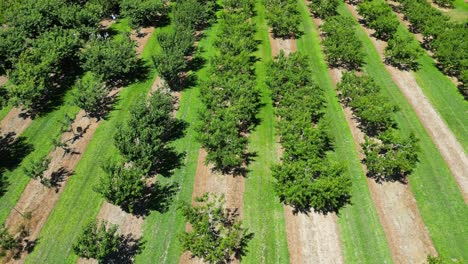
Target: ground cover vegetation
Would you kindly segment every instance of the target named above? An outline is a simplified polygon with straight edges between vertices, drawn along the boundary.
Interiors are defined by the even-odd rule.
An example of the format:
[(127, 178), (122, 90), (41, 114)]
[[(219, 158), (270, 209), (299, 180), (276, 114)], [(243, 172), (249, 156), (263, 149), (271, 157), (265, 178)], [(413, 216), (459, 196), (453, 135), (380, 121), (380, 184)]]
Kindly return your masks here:
[(351, 182), (349, 178), (342, 173), (342, 167), (327, 156), (327, 152), (332, 150), (332, 145), (323, 116), (325, 105), (322, 89), (317, 86), (312, 80), (313, 72), (311, 71), (308, 58), (300, 53), (294, 53), (287, 57), (282, 52), (268, 68), (266, 83), (270, 87), (278, 118), (278, 128), (284, 153), (282, 159), (282, 163), (273, 167), (273, 175), (277, 180), (275, 189), (281, 201), (294, 207), (296, 211), (306, 212), (312, 209), (322, 212), (328, 212), (337, 211), (349, 202)]
[(397, 0), (401, 5), (399, 9), (410, 23), (410, 30), (414, 33), (421, 33), (424, 38), (423, 46), (434, 53), (434, 57), (437, 61), (438, 65), (443, 72), (449, 75), (457, 77), (462, 83), (461, 92), (466, 96), (468, 93), (468, 63), (466, 59), (468, 56), (468, 41), (466, 41), (468, 33), (468, 28), (466, 23), (457, 23), (450, 21), (450, 18), (432, 6), (426, 0)]
[(272, 32), (275, 37), (288, 38), (298, 36), (300, 35), (299, 26), (300, 22), (300, 18), (297, 3), (295, 0), (266, 0), (267, 16), (268, 25), (272, 28)]
[(211, 57), (208, 72), (208, 78), (201, 83), (201, 98), (204, 106), (200, 113), (200, 123), (197, 127), (198, 139), (202, 146), (208, 153), (206, 162), (214, 164), (214, 168), (224, 173), (243, 173), (242, 166), (247, 163), (250, 155), (246, 151), (248, 141), (246, 136), (257, 123), (256, 115), (260, 106), (260, 96), (255, 81), (254, 62), (252, 54), (256, 49), (257, 45), (254, 37), (256, 28), (251, 19), (253, 15), (253, 6), (250, 0), (246, 0), (241, 3), (234, 1), (227, 1), (219, 15), (219, 24), (216, 38), (213, 43), (216, 53)]
[(190, 251), (192, 255), (200, 258), (209, 263), (228, 263), (235, 259), (239, 259), (243, 256), (247, 245), (253, 234), (248, 232), (242, 225), (242, 221), (238, 220), (236, 211), (225, 208), (224, 196), (218, 196), (213, 194), (206, 193), (202, 196), (195, 199), (199, 205), (192, 206), (186, 202), (180, 206), (182, 213), (192, 227), (192, 231), (185, 231), (178, 236), (183, 248)]

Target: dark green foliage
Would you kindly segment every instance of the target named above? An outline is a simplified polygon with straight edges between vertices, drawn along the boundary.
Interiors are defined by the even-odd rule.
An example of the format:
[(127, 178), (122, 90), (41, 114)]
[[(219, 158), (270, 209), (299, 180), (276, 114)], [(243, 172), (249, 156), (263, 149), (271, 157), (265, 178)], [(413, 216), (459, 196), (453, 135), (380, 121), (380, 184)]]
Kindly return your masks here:
[(190, 29), (190, 31), (197, 29), (202, 29), (212, 21), (215, 14), (214, 11), (216, 4), (216, 2), (212, 0), (178, 0), (173, 7), (173, 19), (174, 23), (178, 29)]
[(418, 139), (411, 133), (408, 138), (404, 138), (397, 132), (389, 129), (388, 131), (378, 136), (378, 140), (366, 137), (366, 141), (362, 146), (366, 157), (364, 161), (368, 171), (368, 176), (380, 181), (404, 181), (404, 178), (411, 173), (416, 166), (418, 159), (419, 146), (417, 145)]
[(180, 79), (179, 75), (187, 68), (187, 61), (185, 56), (190, 54), (193, 48), (193, 44), (195, 40), (193, 32), (190, 28), (179, 28), (181, 29), (168, 32), (162, 32), (157, 37), (159, 45), (160, 44), (162, 51), (153, 57), (153, 60), (159, 73), (172, 89), (178, 88), (177, 84), (179, 84)]
[(358, 5), (358, 11), (361, 16), (363, 16), (367, 24), (370, 28), (375, 30), (374, 35), (378, 38), (385, 40), (387, 40), (393, 36), (396, 32), (399, 25), (399, 21), (395, 14), (387, 3), (376, 0), (366, 0)]
[(274, 62), (268, 66), (266, 83), (272, 91), (272, 96), (277, 106), (276, 113), (279, 118), (278, 128), (284, 153), (282, 159), (282, 163), (273, 167), (273, 176), (277, 179), (275, 190), (283, 203), (293, 206), (296, 211), (306, 212), (312, 209), (325, 213), (338, 210), (350, 201), (350, 179), (342, 174), (341, 167), (336, 165), (327, 157), (327, 152), (332, 150), (332, 146), (323, 117), (325, 103), (322, 90), (313, 83), (312, 78), (313, 74), (310, 68), (308, 57), (295, 52), (287, 58), (282, 51)]
[(83, 230), (81, 234), (78, 238), (73, 247), (74, 252), (79, 256), (85, 258), (92, 258), (98, 260), (99, 263), (106, 263), (105, 260), (107, 257), (117, 252), (121, 241), (117, 233), (117, 226), (114, 225), (108, 228), (106, 226), (106, 222), (98, 223), (95, 221), (88, 224)]
[(13, 249), (18, 246), (18, 244), (11, 234), (8, 231), (3, 225), (1, 228), (0, 226), (0, 252)]
[(136, 71), (141, 63), (136, 53), (135, 46), (136, 46), (135, 42), (131, 40), (129, 36), (124, 36), (126, 37), (110, 40), (112, 39), (98, 38), (91, 41), (83, 52), (82, 59), (83, 57), (83, 68), (88, 71), (95, 73), (97, 75), (102, 77), (104, 82), (120, 82), (133, 77), (129, 76)]
[(324, 51), (327, 60), (330, 66), (335, 67), (343, 67), (347, 69), (359, 69), (364, 62), (364, 54), (362, 50), (362, 44), (355, 34), (354, 26), (356, 26), (352, 18), (341, 16), (334, 16), (326, 19), (325, 23), (321, 26), (321, 30), (324, 32), (325, 40), (323, 41)]
[(468, 24), (460, 25), (454, 26), (440, 34), (439, 38), (435, 39), (433, 43), (433, 47), (435, 51), (434, 55), (444, 72), (456, 76), (460, 78), (462, 70), (468, 70)]
[(33, 179), (38, 180), (44, 185), (47, 187), (51, 187), (51, 183), (50, 179), (45, 177), (44, 173), (48, 168), (51, 161), (50, 157), (45, 156), (41, 158), (32, 162), (28, 166), (23, 169), (25, 175)]
[(323, 19), (324, 19), (330, 16), (334, 16), (338, 14), (337, 9), (340, 3), (340, 0), (312, 0), (310, 6), (310, 7), (313, 11), (314, 14)]
[(122, 15), (130, 19), (130, 25), (135, 28), (142, 26), (154, 25), (162, 18), (167, 14), (168, 9), (166, 3), (166, 1), (162, 0), (121, 0), (120, 4), (121, 10)]
[(267, 11), (267, 19), (269, 26), (271, 26), (273, 33), (275, 37), (288, 38), (298, 36), (300, 32), (299, 27), (301, 20), (299, 11), (297, 1), (293, 0), (266, 0)]
[(6, 28), (0, 27), (0, 73), (3, 73), (10, 69), (12, 69), (21, 53), (26, 49), (28, 45), (28, 40), (27, 42), (26, 35), (21, 31), (17, 30), (14, 28)]
[(255, 83), (254, 61), (251, 53), (256, 50), (255, 33), (255, 28), (251, 20), (252, 13), (250, 1), (244, 1), (239, 3), (229, 2), (220, 16), (220, 24), (216, 39), (213, 44), (217, 52), (210, 60), (207, 80), (201, 83), (201, 97), (204, 107), (200, 112), (200, 123), (196, 128), (199, 140), (208, 153), (206, 161), (213, 163), (216, 169), (226, 173), (231, 172), (238, 173), (242, 166), (247, 160), (248, 156), (246, 152), (247, 142), (245, 135), (256, 125), (256, 115), (260, 106), (260, 95)]
[(397, 33), (388, 41), (388, 45), (385, 49), (385, 58), (386, 62), (401, 69), (406, 69), (417, 70), (419, 65), (418, 60), (422, 55), (423, 51), (416, 40), (411, 36), (404, 33)]
[(174, 108), (171, 96), (160, 90), (156, 90), (147, 101), (143, 99), (133, 106), (130, 111), (131, 116), (124, 126), (117, 126), (117, 131), (114, 137), (116, 146), (125, 158), (136, 166), (145, 170), (149, 170), (166, 175), (170, 173), (178, 164), (180, 156), (170, 143), (184, 135), (184, 123), (180, 120), (173, 117), (172, 113)]
[(106, 176), (101, 177), (99, 185), (95, 186), (95, 191), (100, 194), (109, 202), (115, 205), (120, 206), (126, 211), (133, 212), (135, 204), (137, 204), (144, 194), (145, 184), (145, 178), (146, 176), (145, 171), (134, 166), (126, 169), (124, 165), (108, 164), (103, 167)]
[(361, 127), (368, 135), (373, 136), (385, 131), (392, 127), (397, 126), (392, 114), (398, 110), (397, 106), (389, 102), (380, 92), (380, 88), (370, 76), (358, 76), (354, 73), (350, 72), (345, 72), (340, 83), (338, 84), (337, 88), (340, 92), (340, 97), (345, 104), (351, 107), (355, 115), (358, 117)]
[(236, 215), (233, 211), (224, 208), (224, 197), (206, 193), (195, 200), (201, 205), (192, 206), (185, 203), (180, 206), (182, 213), (186, 219), (191, 225), (192, 229), (190, 232), (183, 232), (179, 237), (183, 249), (190, 252), (193, 256), (198, 257), (209, 263), (228, 263), (235, 259), (240, 259), (248, 243), (254, 235), (248, 233), (248, 230), (242, 227), (242, 222), (236, 219)]
[(16, 105), (20, 105), (33, 112), (44, 108), (57, 92), (59, 92), (65, 82), (63, 74), (69, 70), (68, 67), (73, 67), (72, 61), (76, 61), (76, 58), (79, 46), (79, 40), (76, 31), (57, 28), (43, 34), (33, 43), (32, 47), (23, 52), (20, 56), (13, 71), (9, 75), (10, 82), (7, 86), (11, 101)]
[(82, 109), (91, 117), (96, 117), (99, 119), (105, 115), (108, 109), (109, 97), (109, 90), (99, 77), (90, 74), (89, 76), (86, 76), (78, 81), (76, 85), (77, 87), (77, 91), (74, 95), (74, 104)]

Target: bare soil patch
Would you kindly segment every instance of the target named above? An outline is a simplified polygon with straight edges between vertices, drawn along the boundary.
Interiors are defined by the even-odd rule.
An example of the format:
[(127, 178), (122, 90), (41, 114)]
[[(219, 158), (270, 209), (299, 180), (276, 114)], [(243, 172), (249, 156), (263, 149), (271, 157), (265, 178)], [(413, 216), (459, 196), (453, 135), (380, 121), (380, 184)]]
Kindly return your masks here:
[[(425, 263), (427, 255), (436, 255), (437, 253), (433, 245), (432, 241), (420, 215), (415, 199), (408, 185), (403, 184), (399, 182), (390, 182), (380, 184), (371, 179), (367, 178), (367, 182), (372, 198), (377, 209), (379, 219), (384, 229), (393, 259), (395, 263)], [(358, 124), (353, 116), (351, 109), (342, 105), (347, 122), (353, 135), (355, 146), (358, 151), (360, 160), (364, 159), (364, 155), (360, 144), (364, 142), (364, 133), (358, 128)], [(341, 78), (341, 71), (336, 69), (329, 70), (333, 83), (336, 85)], [(366, 166), (362, 164), (363, 169), (366, 174), (367, 171)]]
[(271, 47), (272, 56), (275, 57), (280, 54), (280, 51), (283, 50), (285, 54), (285, 55), (289, 55), (291, 53), (295, 52), (297, 49), (297, 44), (296, 39), (288, 39), (274, 38), (272, 33), (270, 30), (269, 34), (269, 38)]
[(139, 32), (135, 32), (135, 30), (131, 35), (131, 39), (137, 42), (137, 46), (136, 51), (137, 49), (137, 54), (140, 56), (143, 51), (146, 44), (152, 35), (155, 29), (154, 27), (145, 27), (147, 28), (142, 28)]
[[(418, 84), (412, 73), (407, 71), (402, 71), (389, 65), (385, 65), (386, 69), (391, 75), (393, 80), (404, 94), (426, 129), (439, 150), (455, 178), (464, 198), (466, 204), (468, 202), (468, 158), (461, 145), (443, 120), (434, 108)], [(373, 43), (382, 59), (384, 58), (384, 51), (386, 43), (371, 37)], [(352, 11), (354, 16), (358, 18), (358, 15), (352, 7), (348, 5), (348, 8)], [(371, 31), (364, 27), (362, 28), (370, 35)]]
[(15, 107), (10, 110), (10, 111), (0, 122), (0, 132), (3, 136), (4, 135), (12, 133), (13, 134), (17, 137), (23, 133), (29, 126), (31, 124), (32, 120), (29, 115), (26, 114), (21, 108)]
[(0, 86), (2, 86), (6, 84), (8, 80), (6, 76), (0, 75)]

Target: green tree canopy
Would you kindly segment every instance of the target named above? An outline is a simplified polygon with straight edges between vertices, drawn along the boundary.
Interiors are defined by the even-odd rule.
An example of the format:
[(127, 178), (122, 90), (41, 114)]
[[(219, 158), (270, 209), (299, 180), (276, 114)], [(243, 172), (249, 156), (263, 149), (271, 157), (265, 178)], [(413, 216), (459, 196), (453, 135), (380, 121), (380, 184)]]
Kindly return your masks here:
[(192, 255), (200, 258), (209, 263), (227, 263), (236, 258), (240, 258), (253, 235), (249, 234), (248, 230), (243, 227), (241, 221), (237, 220), (232, 209), (224, 209), (224, 197), (206, 193), (202, 197), (198, 197), (196, 201), (201, 204), (193, 206), (185, 203), (179, 207), (186, 220), (191, 224), (192, 230), (189, 232), (184, 232), (180, 234), (179, 239), (185, 251), (189, 251)]
[(85, 258), (92, 258), (98, 260), (99, 263), (106, 263), (105, 259), (112, 254), (117, 252), (120, 244), (121, 243), (119, 235), (117, 233), (117, 226), (113, 225), (114, 226), (107, 227), (105, 222), (98, 223), (97, 221), (94, 221), (85, 226), (82, 232), (73, 246), (74, 253), (79, 256)]

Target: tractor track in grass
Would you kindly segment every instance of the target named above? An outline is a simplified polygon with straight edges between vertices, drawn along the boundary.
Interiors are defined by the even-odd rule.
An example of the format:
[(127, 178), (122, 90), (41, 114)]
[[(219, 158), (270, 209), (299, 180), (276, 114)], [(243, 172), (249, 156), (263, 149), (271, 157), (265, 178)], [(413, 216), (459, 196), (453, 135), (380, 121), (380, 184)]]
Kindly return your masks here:
[[(284, 205), (284, 214), (286, 221), (286, 230), (290, 259), (290, 263), (344, 263), (342, 252), (340, 235), (338, 228), (336, 213), (330, 213), (326, 215), (312, 211), (307, 214), (301, 213), (294, 214), (292, 207)], [(282, 39), (274, 38), (270, 32), (269, 36), (271, 51), (273, 57), (277, 56), (282, 49), (287, 55), (297, 50), (297, 43), (295, 39)], [(278, 155), (281, 158), (283, 150), (279, 146)]]
[[(371, 179), (367, 178), (367, 183), (373, 200), (377, 210), (379, 219), (383, 227), (390, 249), (392, 257), (395, 263), (424, 263), (428, 255), (436, 255), (436, 251), (433, 245), (432, 241), (421, 217), (414, 197), (408, 185), (397, 182), (378, 183)], [(362, 160), (364, 156), (361, 145), (364, 141), (364, 133), (358, 128), (358, 124), (350, 108), (342, 105), (347, 123), (351, 131), (359, 157)], [(329, 73), (335, 87), (341, 79), (342, 71), (339, 69), (333, 69), (329, 68)], [(313, 19), (317, 29), (323, 22), (319, 19)], [(362, 164), (363, 169), (366, 174), (367, 171), (366, 166)]]
[[(62, 148), (57, 148), (48, 155), (51, 160), (48, 170), (44, 173), (46, 177), (50, 178), (52, 174), (58, 174), (61, 179), (58, 186), (54, 188), (45, 188), (39, 181), (33, 180), (30, 181), (23, 192), (15, 207), (10, 213), (6, 221), (6, 224), (11, 232), (15, 232), (21, 224), (25, 226), (29, 232), (27, 239), (31, 242), (36, 241), (43, 227), (54, 208), (68, 180), (81, 158), (100, 123), (97, 119), (88, 117), (82, 109), (77, 115), (71, 126), (72, 132), (67, 132), (62, 135), (62, 141), (69, 141), (73, 138), (69, 146), (72, 152), (66, 154)], [(142, 38), (134, 39), (138, 42), (137, 51), (140, 55), (154, 29), (143, 29), (147, 34)], [(6, 263), (24, 263), (27, 253), (23, 251), (18, 259), (6, 259)], [(122, 88), (113, 89), (108, 95), (114, 99), (122, 89)], [(111, 207), (106, 207), (105, 213), (119, 215), (119, 213)], [(32, 213), (32, 219), (26, 219), (17, 211)], [(79, 137), (75, 137), (75, 132), (79, 126), (85, 131)], [(126, 224), (128, 221), (122, 220), (126, 225), (122, 229), (133, 228), (134, 224)]]
[[(447, 125), (442, 119), (422, 90), (411, 72), (400, 70), (392, 66), (385, 64), (385, 67), (390, 74), (394, 82), (400, 89), (414, 110), (442, 155), (453, 175), (460, 189), (466, 203), (468, 204), (468, 158), (463, 148)], [(360, 27), (368, 34), (382, 60), (384, 57), (384, 51), (386, 46), (386, 42), (378, 40), (373, 37), (371, 30), (359, 24)], [(362, 18), (357, 13), (356, 8), (348, 4), (347, 7), (356, 19)]]

